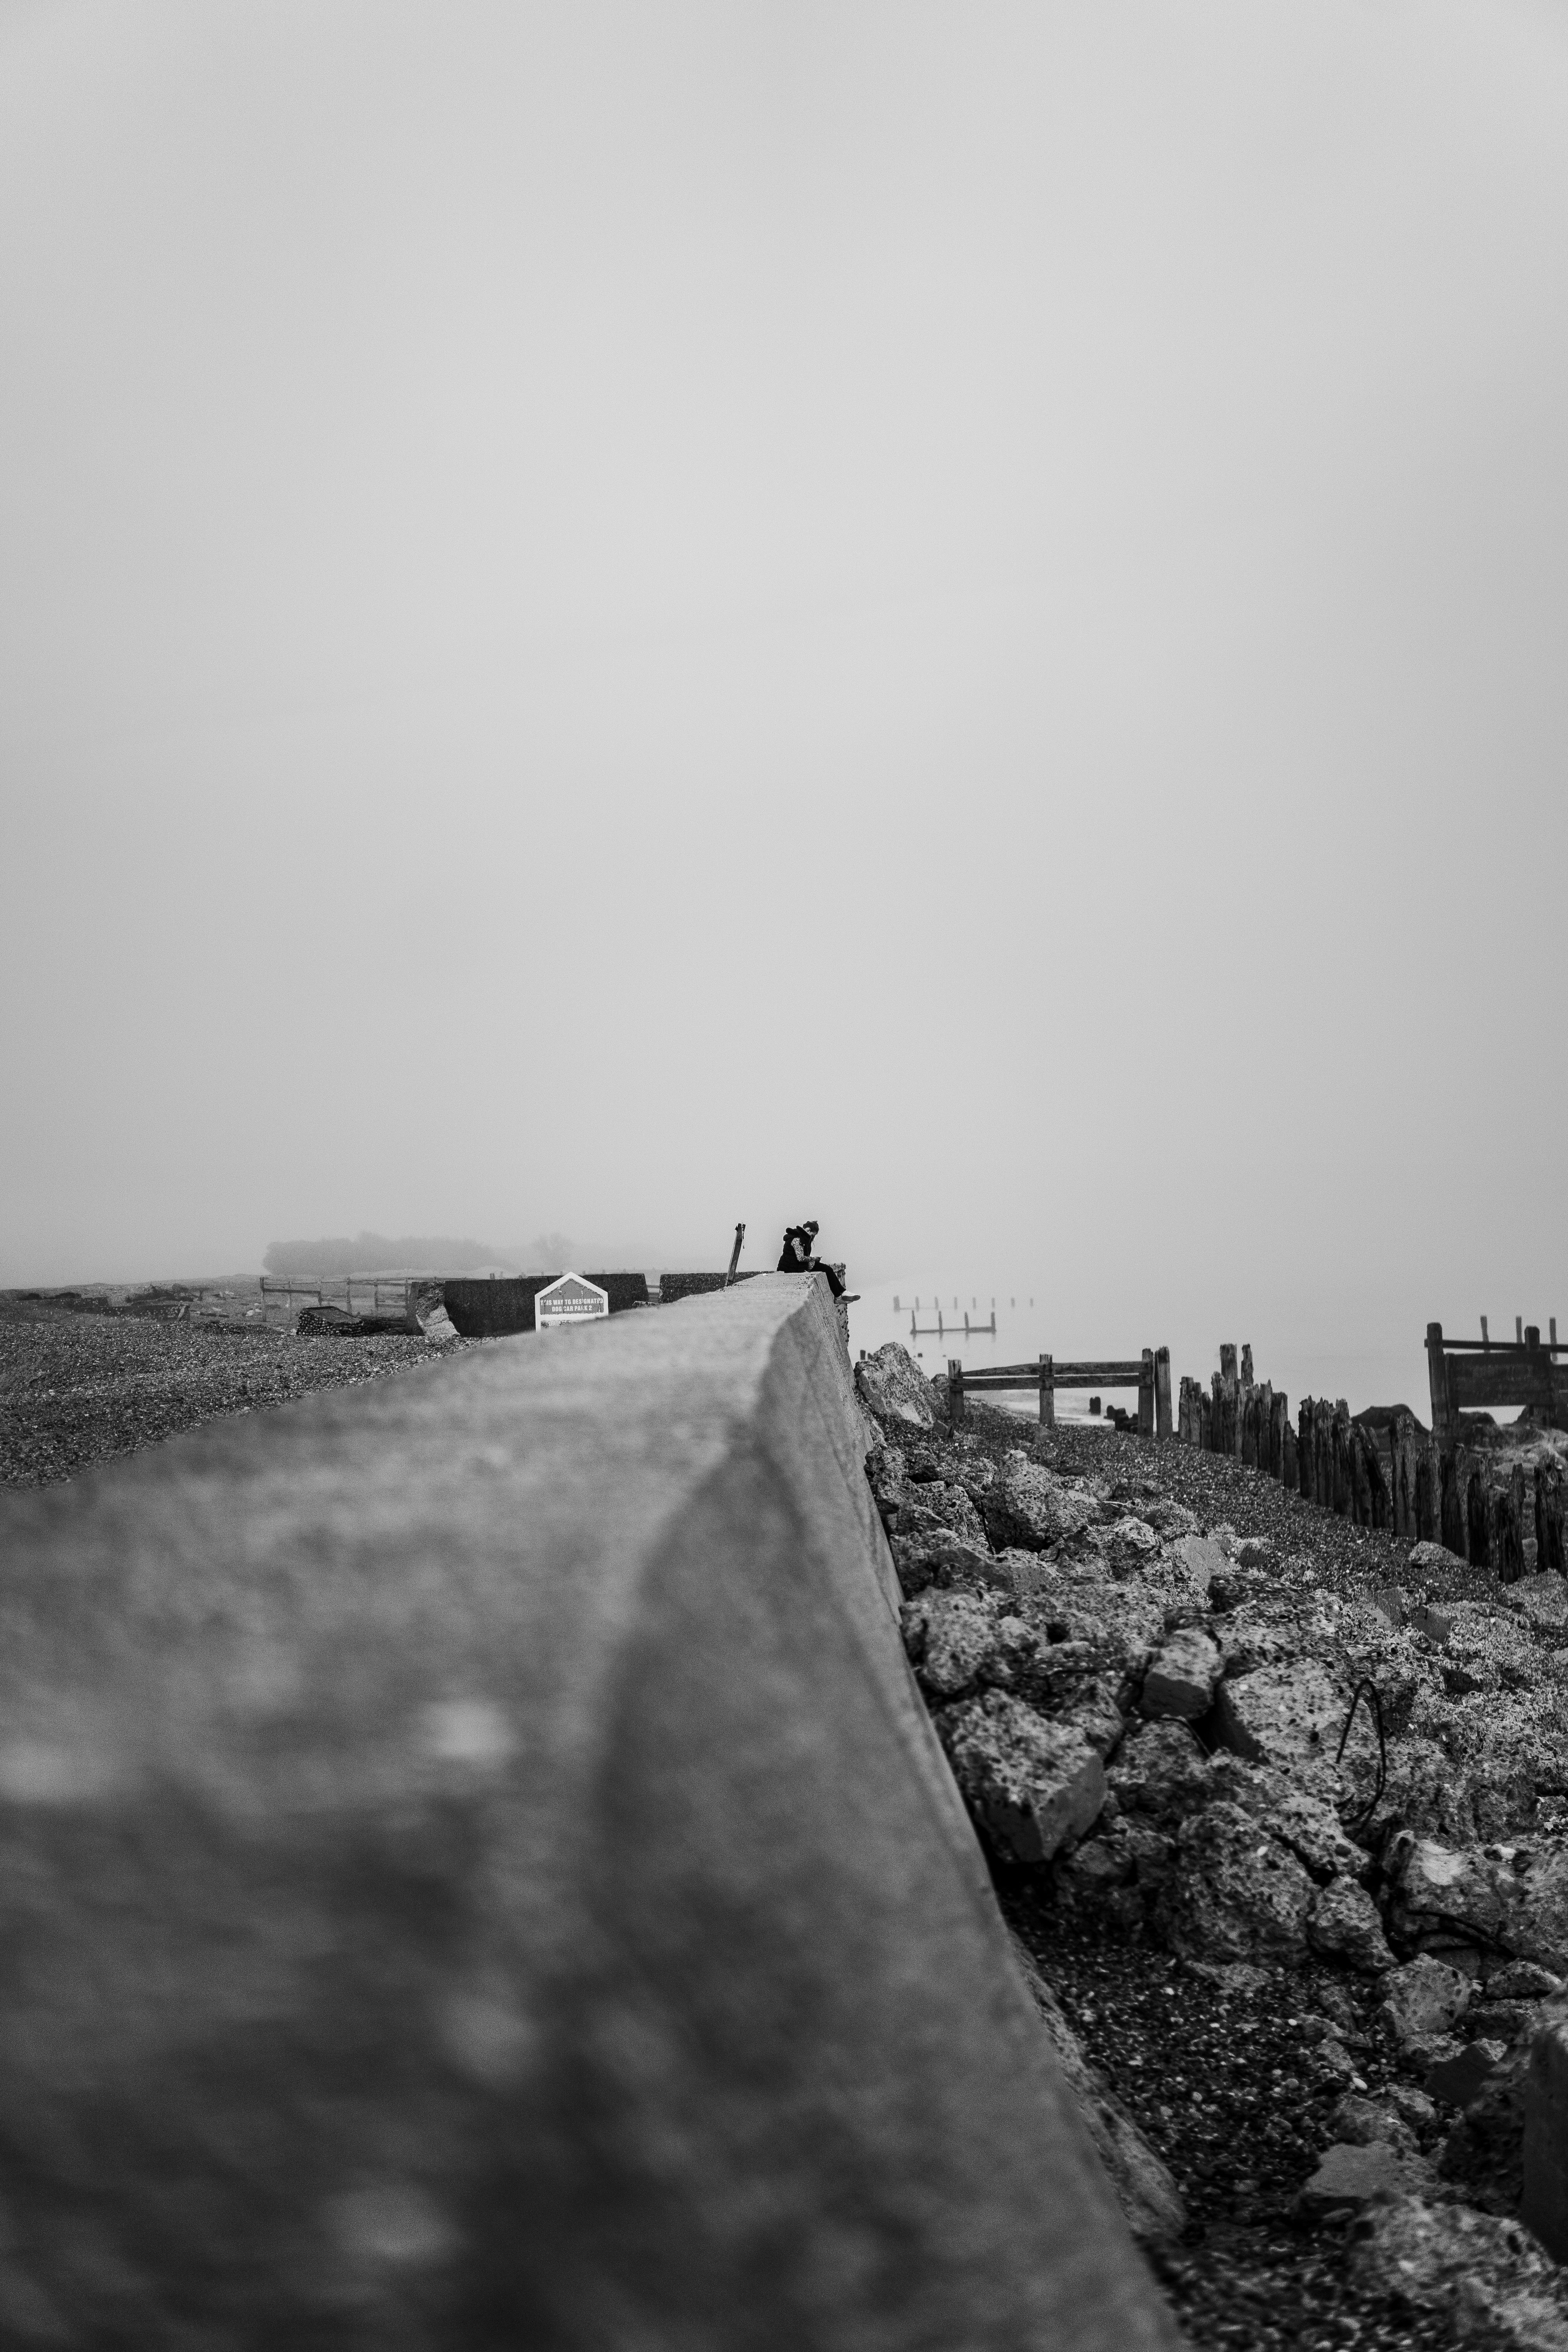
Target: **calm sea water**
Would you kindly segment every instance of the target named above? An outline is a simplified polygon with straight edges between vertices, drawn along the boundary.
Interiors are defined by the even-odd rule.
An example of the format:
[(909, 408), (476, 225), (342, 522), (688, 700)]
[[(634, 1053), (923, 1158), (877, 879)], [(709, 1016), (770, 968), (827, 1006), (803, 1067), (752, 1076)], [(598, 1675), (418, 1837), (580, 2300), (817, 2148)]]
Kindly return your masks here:
[[(927, 1374), (942, 1373), (951, 1356), (973, 1369), (1031, 1361), (1043, 1350), (1059, 1357), (1136, 1359), (1144, 1346), (1170, 1346), (1173, 1403), (1184, 1373), (1207, 1382), (1218, 1365), (1218, 1341), (1233, 1335), (1161, 1330), (1113, 1329), (1086, 1333), (1065, 1328), (1042, 1297), (950, 1284), (945, 1289), (903, 1282), (868, 1288), (849, 1310), (852, 1354), (896, 1339), (915, 1356)], [(1288, 1393), (1293, 1412), (1302, 1395), (1345, 1397), (1352, 1412), (1374, 1404), (1407, 1403), (1423, 1422), (1429, 1420), (1429, 1394), (1422, 1331), (1369, 1335), (1355, 1346), (1323, 1349), (1282, 1334), (1237, 1329), (1236, 1341), (1252, 1343), (1256, 1373)], [(1058, 1418), (1090, 1423), (1087, 1396), (1058, 1391)], [(1017, 1397), (994, 1395), (987, 1401), (1028, 1415), (1037, 1412), (1037, 1396), (1021, 1391)], [(1102, 1402), (1133, 1407), (1137, 1391), (1102, 1391)], [(988, 1324), (994, 1311), (995, 1333), (974, 1327)], [(935, 1332), (939, 1307), (944, 1331)], [(911, 1337), (911, 1317), (920, 1328)]]

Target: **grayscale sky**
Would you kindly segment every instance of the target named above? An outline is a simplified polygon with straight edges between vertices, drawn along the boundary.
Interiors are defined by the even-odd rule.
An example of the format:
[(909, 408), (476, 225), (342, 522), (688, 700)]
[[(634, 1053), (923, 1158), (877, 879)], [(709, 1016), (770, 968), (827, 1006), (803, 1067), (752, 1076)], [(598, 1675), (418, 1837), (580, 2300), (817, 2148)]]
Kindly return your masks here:
[(1358, 1337), (1568, 1311), (1563, 900), (1568, 832), (1568, 13), (1522, 0), (753, 7), (0, 5), (0, 1282), (256, 1267), (270, 1238), (372, 1228), (519, 1241), (547, 1227), (715, 1265), (739, 1216), (761, 1237), (807, 1213), (867, 1282), (921, 1275), (1040, 1295), (1070, 1347), (1193, 1332)]

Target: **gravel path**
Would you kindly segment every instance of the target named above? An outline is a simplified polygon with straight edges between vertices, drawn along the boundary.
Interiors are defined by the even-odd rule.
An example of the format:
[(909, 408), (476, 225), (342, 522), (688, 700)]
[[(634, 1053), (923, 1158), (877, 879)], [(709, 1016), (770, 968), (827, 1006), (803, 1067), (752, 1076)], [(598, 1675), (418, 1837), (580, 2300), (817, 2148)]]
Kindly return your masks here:
[(413, 1335), (295, 1337), (264, 1329), (157, 1321), (145, 1317), (98, 1315), (0, 1303), (0, 1486), (38, 1486), (67, 1479), (94, 1463), (137, 1451), (225, 1413), (266, 1409), (321, 1389), (359, 1385), (451, 1351)]

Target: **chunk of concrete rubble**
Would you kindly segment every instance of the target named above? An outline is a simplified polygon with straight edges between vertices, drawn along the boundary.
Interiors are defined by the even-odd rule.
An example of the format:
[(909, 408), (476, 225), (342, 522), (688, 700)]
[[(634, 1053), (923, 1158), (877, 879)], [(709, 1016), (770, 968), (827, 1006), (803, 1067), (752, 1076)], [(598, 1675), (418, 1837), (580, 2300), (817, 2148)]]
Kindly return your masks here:
[(1521, 2210), (1523, 2221), (1558, 2263), (1568, 2262), (1568, 2017), (1561, 2014), (1545, 2019), (1532, 2040), (1524, 2086), (1523, 2189)]
[(1435, 1542), (1425, 1540), (1415, 1543), (1407, 1556), (1407, 1566), (1419, 1576), (1467, 1568), (1468, 1564), (1464, 1559)]
[(1127, 1516), (1095, 1532), (1095, 1547), (1104, 1559), (1108, 1573), (1118, 1580), (1132, 1577), (1159, 1559), (1162, 1540), (1152, 1527), (1141, 1517)]
[[(977, 1549), (988, 1549), (982, 1519), (963, 1485), (940, 1480), (922, 1484), (914, 1489), (919, 1509), (931, 1515), (939, 1524), (944, 1525)], [(900, 1510), (900, 1525), (904, 1513)]]
[(958, 1591), (928, 1592), (905, 1604), (900, 1616), (905, 1648), (922, 1689), (938, 1701), (957, 1696), (973, 1685), (996, 1648), (996, 1613), (981, 1596)]
[(1417, 2153), (1416, 2137), (1410, 2122), (1388, 2101), (1371, 2098), (1364, 2094), (1348, 2092), (1339, 2099), (1331, 2116), (1329, 2124), (1338, 2144), (1368, 2145), (1383, 2141), (1403, 2153)]
[(1089, 1488), (1064, 1481), (1018, 1452), (1008, 1457), (995, 1484), (984, 1496), (984, 1518), (992, 1542), (999, 1550), (1012, 1547), (1038, 1552), (1079, 1538), (1098, 1518), (1099, 1503)]
[(1279, 1841), (1287, 1845), (1321, 1885), (1334, 1877), (1358, 1881), (1369, 1868), (1369, 1857), (1351, 1840), (1332, 1806), (1322, 1798), (1291, 1785), (1283, 1774), (1268, 1767), (1252, 1766), (1224, 1753), (1215, 1758), (1215, 1772), (1219, 1794), (1233, 1795)]
[(1427, 2069), (1426, 2088), (1432, 2096), (1452, 2105), (1466, 2106), (1479, 2096), (1507, 2055), (1507, 2047), (1502, 2042), (1479, 2037)]
[(1377, 1908), (1363, 1887), (1352, 1879), (1337, 1876), (1315, 1893), (1308, 1922), (1308, 1937), (1313, 1950), (1322, 1957), (1340, 1959), (1359, 1971), (1374, 1974), (1393, 1970), (1396, 1963), (1385, 1939)]
[(1210, 1636), (1194, 1626), (1178, 1630), (1157, 1651), (1145, 1675), (1140, 1699), (1140, 1709), (1146, 1717), (1195, 1718), (1208, 1711), (1222, 1665), (1218, 1648)]
[(924, 1519), (906, 1529), (901, 1514), (900, 1528), (889, 1538), (895, 1566), (905, 1599), (911, 1599), (931, 1587), (970, 1583), (1003, 1591), (1012, 1590), (1009, 1578), (987, 1549), (977, 1548), (938, 1521)]
[(1194, 1532), (1179, 1535), (1169, 1546), (1168, 1557), (1191, 1583), (1195, 1591), (1206, 1594), (1215, 1575), (1222, 1573), (1226, 1565), (1226, 1556), (1212, 1540)]
[(1260, 1831), (1258, 1823), (1237, 1805), (1221, 1800), (1183, 1822), (1178, 1835), (1178, 1865), (1162, 1896), (1162, 1919), (1172, 1948), (1185, 1956), (1299, 1964), (1307, 1954), (1307, 1921), (1316, 1889), (1312, 1880), (1295, 1856)]
[(1340, 2142), (1329, 2147), (1314, 2173), (1297, 2194), (1296, 2206), (1304, 2219), (1321, 2219), (1333, 2211), (1363, 2209), (1376, 2200), (1415, 2193), (1433, 2181), (1432, 2168), (1418, 2156), (1397, 2147), (1384, 2138), (1364, 2142)]
[(1199, 1523), (1194, 1512), (1171, 1497), (1156, 1494), (1140, 1499), (1138, 1514), (1169, 1541), (1194, 1536), (1199, 1533)]
[(1447, 2033), (1461, 2017), (1474, 1995), (1470, 1979), (1425, 1953), (1411, 1961), (1390, 1971), (1384, 1979), (1379, 2016), (1401, 2046), (1414, 2042), (1419, 2036)]
[(994, 1691), (942, 1710), (934, 1720), (957, 1782), (974, 1815), (997, 1844), (1025, 1864), (1047, 1861), (1069, 1840), (1082, 1836), (1099, 1815), (1107, 1793), (1104, 1762), (1080, 1727), (1049, 1722), (1009, 1694)]
[(1164, 1718), (1132, 1727), (1110, 1772), (1110, 1783), (1124, 1811), (1142, 1812), (1173, 1832), (1188, 1814), (1200, 1810), (1215, 1790), (1212, 1762), (1181, 1718)]
[(1418, 2195), (1401, 2195), (1368, 2208), (1345, 2252), (1350, 2274), (1360, 2287), (1447, 2319), (1456, 2339), (1474, 2338), (1518, 2352), (1568, 2352), (1568, 2284), (1518, 2221), (1455, 2204), (1433, 2205)]
[(1560, 1630), (1568, 1622), (1568, 1579), (1551, 1571), (1524, 1578), (1507, 1590), (1510, 1602), (1521, 1612), (1537, 1631)]
[(1489, 2000), (1536, 2001), (1562, 1996), (1568, 1988), (1563, 1977), (1531, 1960), (1516, 1959), (1490, 1971), (1486, 1980), (1486, 1996)]
[(1471, 1937), (1478, 1947), (1535, 1961), (1555, 1973), (1568, 1972), (1568, 1841), (1558, 1835), (1515, 1845), (1500, 1843), (1479, 1850), (1454, 1848), (1406, 1833), (1394, 1841), (1385, 1860), (1392, 1889), (1390, 1918), (1396, 1931), (1413, 1939), (1437, 1935)]
[(1278, 1564), (1278, 1549), (1272, 1538), (1261, 1536), (1243, 1538), (1237, 1543), (1233, 1555), (1237, 1565), (1244, 1569), (1259, 1570), (1273, 1568)]
[(1351, 1718), (1351, 1689), (1323, 1661), (1309, 1654), (1266, 1665), (1221, 1685), (1217, 1696), (1219, 1728), (1226, 1744), (1247, 1759), (1333, 1764), (1341, 1734), (1351, 1719), (1345, 1756), (1377, 1756), (1376, 1732), (1363, 1704)]
[(1406, 2124), (1417, 2130), (1433, 2126), (1438, 2118), (1435, 2103), (1427, 2093), (1411, 2084), (1394, 2080), (1387, 2085), (1384, 2095), (1388, 2103)]
[(921, 1430), (931, 1429), (939, 1417), (932, 1386), (904, 1348), (894, 1342), (889, 1342), (860, 1358), (855, 1368), (855, 1384), (863, 1402), (876, 1413)]
[(1132, 2234), (1143, 2244), (1176, 2237), (1185, 2226), (1185, 2206), (1173, 2178), (1114, 2092), (1106, 2076), (1088, 2060), (1059, 2004), (1027, 1950), (1015, 1934), (1012, 1937), (1015, 1956), (1051, 2044), (1069, 2095), (1101, 2161)]
[(445, 1344), (457, 1340), (460, 1336), (447, 1309), (443, 1297), (430, 1302), (416, 1304), (415, 1314), (419, 1330), (426, 1339), (433, 1343)]

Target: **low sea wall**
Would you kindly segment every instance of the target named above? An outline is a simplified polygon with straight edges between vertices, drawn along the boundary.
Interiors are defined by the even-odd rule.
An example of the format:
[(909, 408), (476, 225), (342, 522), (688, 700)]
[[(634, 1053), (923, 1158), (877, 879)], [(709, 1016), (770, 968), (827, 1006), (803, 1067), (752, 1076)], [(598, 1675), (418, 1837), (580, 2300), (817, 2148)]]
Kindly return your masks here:
[(904, 1659), (892, 1563), (862, 1468), (866, 1434), (825, 1283), (766, 1276), (712, 1297), (547, 1340), (528, 1336), (368, 1387), (226, 1420), (52, 1490), (0, 1497), (0, 1841), (7, 1910), (0, 2309), (7, 2341), (403, 2347), (1141, 2347), (1175, 2340), (1052, 2059), (1007, 1947), (979, 1850)]

